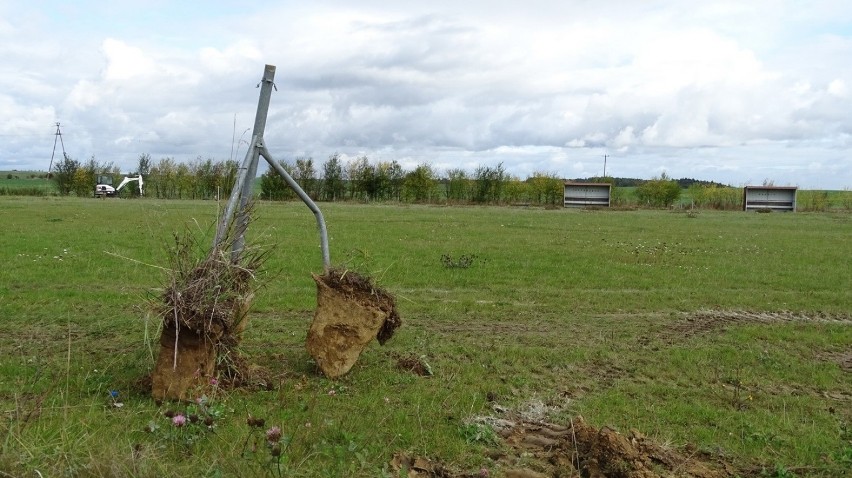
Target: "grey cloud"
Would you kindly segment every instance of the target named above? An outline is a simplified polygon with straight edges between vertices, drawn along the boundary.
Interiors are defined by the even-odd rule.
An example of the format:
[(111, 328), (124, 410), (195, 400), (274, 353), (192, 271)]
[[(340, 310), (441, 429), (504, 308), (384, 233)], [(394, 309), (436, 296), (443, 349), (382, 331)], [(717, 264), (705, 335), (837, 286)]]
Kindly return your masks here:
[[(790, 15), (768, 15), (766, 27), (753, 20), (769, 7), (762, 3), (725, 2), (696, 6), (667, 1), (552, 2), (532, 0), (520, 8), (493, 2), (359, 3), (359, 7), (332, 1), (295, 7), (287, 4), (220, 18), (208, 11), (201, 29), (176, 32), (131, 28), (129, 32), (93, 30), (78, 35), (69, 24), (55, 35), (43, 34), (52, 24), (38, 15), (15, 15), (23, 21), (0, 24), (0, 76), (0, 166), (27, 163), (43, 168), (44, 150), (52, 146), (53, 121), (62, 121), (75, 157), (95, 154), (130, 166), (141, 152), (186, 159), (229, 156), (232, 139), (252, 124), (263, 61), (279, 66), (267, 130), (270, 143), (285, 155), (367, 154), (412, 164), (428, 160), (442, 167), (471, 167), (503, 161), (514, 175), (556, 169), (562, 177), (599, 173), (602, 153), (615, 154), (611, 171), (644, 177), (665, 169), (674, 175), (706, 174), (713, 179), (737, 182), (737, 176), (808, 178), (838, 187), (852, 184), (849, 168), (832, 171), (833, 164), (849, 161), (852, 67), (839, 59), (852, 55), (852, 39), (841, 31), (818, 32), (830, 19), (821, 13), (791, 24), (798, 39), (781, 38)], [(841, 9), (833, 21), (850, 23), (849, 9)], [(814, 163), (810, 158), (829, 151), (833, 161)], [(773, 160), (779, 155), (786, 157), (779, 167)], [(171, 45), (162, 38), (181, 39)], [(41, 146), (32, 145), (36, 133)]]

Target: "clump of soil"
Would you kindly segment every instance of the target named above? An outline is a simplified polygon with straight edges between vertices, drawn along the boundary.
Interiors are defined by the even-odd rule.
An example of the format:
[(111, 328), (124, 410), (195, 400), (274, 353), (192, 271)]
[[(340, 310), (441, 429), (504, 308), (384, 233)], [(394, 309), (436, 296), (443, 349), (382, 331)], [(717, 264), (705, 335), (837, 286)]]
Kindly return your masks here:
[(396, 453), (390, 462), (390, 466), (394, 473), (394, 476), (402, 476), (403, 471), (407, 471), (406, 478), (459, 478), (459, 475), (454, 473), (450, 470), (441, 462), (422, 457), (413, 457), (403, 453)]
[[(267, 254), (247, 246), (236, 258), (231, 255), (232, 238), (236, 234), (230, 234), (222, 244), (200, 258), (196, 252), (200, 247), (190, 233), (182, 237), (175, 234), (175, 245), (169, 253), (171, 263), (164, 291), (154, 302), (154, 310), (164, 319), (160, 340), (160, 351), (152, 376), (152, 396), (156, 399), (191, 399), (189, 395), (209, 386), (212, 378), (217, 375), (217, 364), (240, 365), (239, 361), (219, 361), (218, 357), (238, 355), (236, 350), (248, 321), (248, 311), (258, 285), (256, 275)], [(248, 375), (248, 370), (234, 370), (223, 370), (232, 376)]]
[[(690, 447), (682, 450), (661, 446), (648, 439), (635, 429), (624, 435), (607, 427), (596, 428), (586, 423), (583, 418), (578, 416), (563, 424), (517, 421), (505, 419), (493, 419), (491, 424), (507, 445), (509, 452), (499, 456), (498, 460), (514, 473), (529, 472), (534, 474), (516, 476), (532, 476), (551, 477), (579, 475), (590, 478), (652, 478), (673, 476), (700, 478), (724, 478), (739, 475), (738, 470)], [(525, 460), (525, 467), (515, 468), (520, 456), (535, 457), (533, 461)]]
[(746, 471), (737, 469), (715, 457), (689, 447), (680, 450), (656, 444), (634, 429), (625, 435), (607, 427), (595, 428), (578, 416), (563, 424), (526, 421), (519, 417), (514, 419), (490, 417), (479, 417), (476, 421), (491, 426), (502, 439), (504, 446), (488, 451), (494, 465), (480, 470), (458, 471), (435, 459), (412, 457), (403, 453), (396, 453), (388, 466), (398, 475), (405, 469), (408, 478), (459, 478), (501, 476), (512, 478), (555, 478), (568, 477), (599, 478), (653, 478), (674, 477), (697, 478), (725, 478), (748, 475)]
[(424, 357), (418, 357), (411, 355), (406, 356), (399, 356), (396, 358), (397, 368), (401, 370), (409, 372), (419, 376), (429, 376), (433, 375), (430, 365), (426, 362)]
[(394, 297), (388, 292), (374, 285), (370, 279), (350, 270), (331, 268), (321, 276), (313, 275), (317, 288), (317, 309), (307, 337), (306, 348), (324, 374), (330, 378), (337, 378), (347, 373), (355, 363), (363, 350), (372, 339), (376, 338), (382, 345), (393, 336), (394, 332), (402, 323), (397, 311)]

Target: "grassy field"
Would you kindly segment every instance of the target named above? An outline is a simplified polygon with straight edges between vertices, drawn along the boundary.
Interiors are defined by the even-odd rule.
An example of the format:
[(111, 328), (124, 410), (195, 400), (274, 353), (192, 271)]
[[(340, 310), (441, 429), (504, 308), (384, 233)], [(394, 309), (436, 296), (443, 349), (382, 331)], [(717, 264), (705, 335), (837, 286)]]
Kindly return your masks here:
[(45, 196), (48, 195), (57, 195), (56, 185), (45, 177), (46, 173), (35, 171), (0, 171), (0, 195), (7, 195), (20, 194)]
[[(250, 239), (272, 250), (242, 349), (251, 362), (266, 368), (272, 377), (263, 389), (210, 391), (201, 405), (154, 402), (143, 387), (158, 349), (158, 317), (149, 317), (147, 301), (156, 296), (172, 233), (188, 231), (208, 239), (219, 208), (217, 202), (0, 197), (0, 251), (5, 262), (0, 271), (0, 402), (2, 409), (0, 471), (2, 476), (396, 476), (389, 465), (395, 453), (426, 457), (473, 477), (484, 467), (499, 478), (510, 467), (493, 452), (506, 446), (470, 419), (499, 413), (495, 410), (540, 410), (545, 420), (560, 424), (579, 414), (589, 423), (625, 432), (636, 429), (657, 443), (718, 457), (743, 476), (842, 476), (852, 465), (852, 264), (849, 253), (852, 219), (850, 213), (780, 213), (550, 210), (517, 208), (322, 205), (328, 224), (333, 261), (372, 274), (397, 297), (404, 325), (384, 348), (372, 343), (349, 375), (335, 382), (319, 376), (303, 346), (317, 297), (309, 272), (321, 272), (321, 258), (314, 219), (301, 203), (260, 203)], [(279, 457), (272, 456), (261, 435), (271, 425), (281, 426), (287, 443)], [(212, 430), (197, 422), (177, 429), (165, 414), (188, 412), (212, 420)], [(397, 367), (402, 358), (427, 362), (434, 375), (422, 377)], [(441, 256), (473, 258), (468, 267), (446, 268)], [(264, 428), (247, 425), (248, 416), (265, 418)]]

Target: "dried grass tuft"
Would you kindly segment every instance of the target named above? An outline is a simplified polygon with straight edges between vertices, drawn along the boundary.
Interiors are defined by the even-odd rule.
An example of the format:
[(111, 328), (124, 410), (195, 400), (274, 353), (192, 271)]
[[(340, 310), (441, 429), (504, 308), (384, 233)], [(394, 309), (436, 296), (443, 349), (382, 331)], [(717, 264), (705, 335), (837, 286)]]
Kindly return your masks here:
[(246, 224), (230, 228), (220, 245), (204, 252), (205, 246), (199, 243), (198, 235), (188, 230), (183, 235), (174, 233), (174, 244), (168, 252), (170, 264), (163, 293), (155, 301), (154, 308), (163, 318), (164, 328), (190, 329), (218, 346), (231, 347), (236, 346), (246, 318), (248, 305), (257, 289), (262, 285), (258, 278), (258, 274), (268, 254), (268, 250), (246, 245), (237, 257), (232, 257), (231, 250), (236, 239), (244, 234), (250, 220)]

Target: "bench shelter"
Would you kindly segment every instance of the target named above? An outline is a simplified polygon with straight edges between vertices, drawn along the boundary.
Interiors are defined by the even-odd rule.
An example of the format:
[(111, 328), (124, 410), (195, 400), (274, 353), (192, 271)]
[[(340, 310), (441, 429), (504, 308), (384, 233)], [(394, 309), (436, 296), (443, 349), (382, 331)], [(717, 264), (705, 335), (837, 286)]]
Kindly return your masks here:
[(611, 202), (611, 184), (607, 183), (578, 183), (569, 181), (564, 183), (564, 207), (609, 207)]
[(743, 207), (744, 211), (770, 210), (773, 211), (787, 211), (794, 212), (796, 209), (796, 201), (797, 187), (793, 186), (744, 186)]

